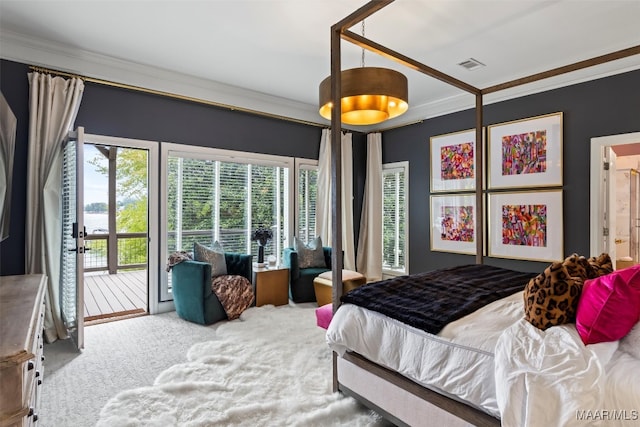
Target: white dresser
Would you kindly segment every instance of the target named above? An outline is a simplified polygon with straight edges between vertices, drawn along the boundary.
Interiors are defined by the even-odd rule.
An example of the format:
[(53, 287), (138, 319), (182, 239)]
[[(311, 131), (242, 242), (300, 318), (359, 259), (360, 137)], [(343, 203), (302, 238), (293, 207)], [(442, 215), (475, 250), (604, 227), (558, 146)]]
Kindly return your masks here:
[(37, 425), (39, 400), (43, 374), (43, 344), (44, 298), (46, 284), (45, 275), (21, 275), (19, 276), (0, 276), (0, 426), (28, 426)]

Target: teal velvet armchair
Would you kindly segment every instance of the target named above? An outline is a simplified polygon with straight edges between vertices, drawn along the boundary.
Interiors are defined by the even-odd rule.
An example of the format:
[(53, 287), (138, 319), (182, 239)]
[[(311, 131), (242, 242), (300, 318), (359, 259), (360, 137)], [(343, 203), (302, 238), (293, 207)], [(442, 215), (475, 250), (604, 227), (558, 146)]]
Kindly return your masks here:
[(324, 256), (326, 265), (324, 267), (302, 268), (299, 267), (298, 254), (293, 248), (285, 248), (283, 252), (283, 263), (290, 271), (289, 296), (291, 300), (297, 303), (306, 302), (315, 302), (316, 300), (313, 282), (314, 278), (324, 272), (331, 270), (331, 247), (323, 247)]
[[(174, 265), (171, 270), (172, 278), (172, 293), (177, 314), (183, 319), (205, 325), (211, 324), (227, 318), (226, 312), (211, 288), (211, 264), (204, 262), (187, 260)], [(252, 255), (224, 253), (228, 274), (245, 276), (252, 283)]]

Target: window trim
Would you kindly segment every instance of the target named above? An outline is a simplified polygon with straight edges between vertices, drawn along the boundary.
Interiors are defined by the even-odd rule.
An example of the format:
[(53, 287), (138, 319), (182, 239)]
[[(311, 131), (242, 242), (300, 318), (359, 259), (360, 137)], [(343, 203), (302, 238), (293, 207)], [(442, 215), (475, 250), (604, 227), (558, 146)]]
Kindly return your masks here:
[(405, 227), (404, 238), (405, 243), (404, 254), (405, 252), (404, 261), (404, 270), (402, 271), (385, 269), (383, 265), (383, 277), (398, 276), (408, 274), (410, 270), (409, 267), (409, 161), (399, 161), (401, 162), (384, 163), (382, 166), (382, 175), (383, 181), (385, 173), (403, 172), (405, 177), (404, 181), (405, 201)]

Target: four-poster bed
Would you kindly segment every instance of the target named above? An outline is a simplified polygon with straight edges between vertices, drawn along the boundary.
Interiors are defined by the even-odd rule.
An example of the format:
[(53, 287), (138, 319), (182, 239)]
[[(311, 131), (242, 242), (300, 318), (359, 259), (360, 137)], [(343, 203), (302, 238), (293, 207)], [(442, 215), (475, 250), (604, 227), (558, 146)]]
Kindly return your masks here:
[[(481, 89), (454, 78), (354, 33), (347, 29), (390, 4), (393, 0), (369, 2), (331, 27), (331, 88), (333, 108), (331, 117), (332, 181), (331, 186), (332, 196), (333, 298), (333, 310), (335, 315), (339, 307), (342, 293), (342, 259), (336, 255), (342, 253), (341, 194), (341, 159), (340, 155), (341, 105), (341, 54), (340, 43), (343, 39), (454, 86), (475, 96), (476, 141), (482, 141), (483, 117), (483, 95), (633, 55), (640, 54), (640, 45), (519, 79)], [(395, 423), (412, 425), (429, 418), (429, 425), (500, 425), (500, 420), (495, 413), (491, 415), (485, 410), (446, 393), (434, 391), (411, 380), (404, 375), (373, 362), (357, 352), (345, 349), (340, 356), (334, 351), (333, 389), (355, 397), (367, 405), (380, 412)], [(483, 173), (484, 155), (482, 145), (478, 144), (476, 155), (476, 228), (482, 230), (485, 222), (483, 215)], [(476, 246), (476, 264), (483, 264), (483, 233), (477, 233)]]

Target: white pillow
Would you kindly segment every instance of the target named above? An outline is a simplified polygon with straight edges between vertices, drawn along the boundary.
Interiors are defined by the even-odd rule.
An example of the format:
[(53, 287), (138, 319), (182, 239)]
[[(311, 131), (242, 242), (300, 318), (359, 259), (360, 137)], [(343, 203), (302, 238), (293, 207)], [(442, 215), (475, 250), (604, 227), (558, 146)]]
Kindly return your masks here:
[(298, 262), (299, 268), (326, 268), (326, 265), (322, 243), (320, 235), (306, 245), (298, 237), (294, 237), (294, 249), (298, 254)]
[(227, 267), (223, 249), (221, 244), (217, 241), (216, 241), (211, 249), (196, 242), (194, 244), (194, 260), (204, 262), (211, 264), (212, 273), (212, 277), (215, 277), (227, 274)]
[(619, 348), (624, 351), (636, 358), (640, 360), (640, 322), (637, 322), (628, 334), (620, 340), (620, 344)]

